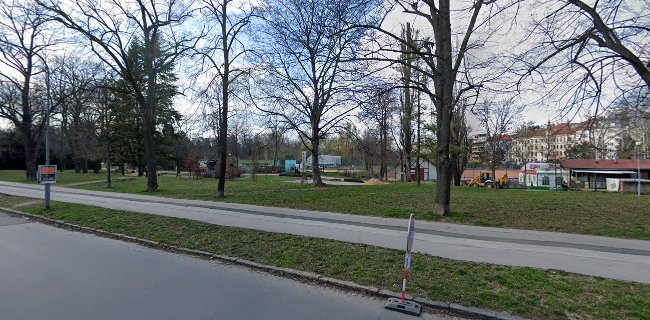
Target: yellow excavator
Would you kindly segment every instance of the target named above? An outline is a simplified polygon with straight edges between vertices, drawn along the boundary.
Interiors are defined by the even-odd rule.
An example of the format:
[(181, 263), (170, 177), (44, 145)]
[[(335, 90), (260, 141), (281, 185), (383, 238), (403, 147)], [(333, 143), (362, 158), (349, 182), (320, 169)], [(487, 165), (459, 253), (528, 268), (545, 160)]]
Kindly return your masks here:
[(476, 187), (491, 187), (493, 181), (491, 172), (483, 171), (485, 172), (481, 172), (479, 176), (477, 176), (471, 180), (466, 183), (467, 186)]
[(502, 177), (495, 181), (494, 186), (501, 189), (506, 188), (510, 187), (509, 186), (508, 176), (507, 173), (502, 176)]
[(507, 173), (503, 175), (500, 179), (495, 179), (491, 172), (481, 172), (479, 176), (477, 176), (470, 181), (466, 183), (467, 186), (476, 187), (480, 187), (493, 188), (491, 187), (500, 188), (508, 188), (508, 177)]

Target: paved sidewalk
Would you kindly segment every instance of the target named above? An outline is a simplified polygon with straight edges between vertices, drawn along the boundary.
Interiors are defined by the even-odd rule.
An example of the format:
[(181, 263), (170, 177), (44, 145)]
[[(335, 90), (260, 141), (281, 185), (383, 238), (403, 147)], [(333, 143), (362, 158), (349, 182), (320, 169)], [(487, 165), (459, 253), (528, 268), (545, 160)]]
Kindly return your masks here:
[[(550, 232), (472, 226), (433, 222), (417, 221), (414, 251), (454, 259), (515, 266), (526, 266), (547, 269), (553, 269), (623, 280), (650, 283), (650, 241), (634, 240)], [(217, 202), (165, 198), (152, 196), (81, 190), (62, 187), (52, 187), (52, 200), (83, 204), (115, 209), (191, 219), (214, 224), (325, 238), (403, 250), (405, 239), (406, 220), (363, 216)], [(29, 197), (43, 198), (43, 186), (4, 182), (0, 182), (0, 193)]]

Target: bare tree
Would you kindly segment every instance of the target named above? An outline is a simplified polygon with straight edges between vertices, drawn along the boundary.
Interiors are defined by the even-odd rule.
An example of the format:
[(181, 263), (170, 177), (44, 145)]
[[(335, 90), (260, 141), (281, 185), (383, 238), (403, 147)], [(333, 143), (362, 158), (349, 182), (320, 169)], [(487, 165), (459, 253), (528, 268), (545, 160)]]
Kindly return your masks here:
[(524, 108), (513, 103), (512, 99), (498, 102), (487, 101), (480, 104), (475, 112), (485, 130), (487, 137), (485, 144), (484, 162), (491, 168), (493, 178), (495, 175), (496, 167), (504, 162), (507, 151), (511, 145), (511, 141), (506, 133), (512, 130), (519, 120)]
[[(88, 172), (88, 162), (92, 157), (88, 137), (97, 129), (94, 117), (97, 113), (95, 109), (90, 107), (97, 101), (96, 89), (98, 85), (99, 75), (104, 71), (99, 63), (87, 60), (83, 60), (69, 56), (64, 56), (54, 59), (54, 67), (60, 70), (57, 81), (52, 85), (57, 86), (67, 86), (69, 91), (65, 100), (61, 102), (60, 112), (61, 130), (63, 137), (66, 141), (74, 162), (74, 168), (76, 172)], [(59, 92), (66, 89), (58, 88)]]
[[(616, 101), (616, 105), (614, 113), (620, 124), (625, 129), (624, 133), (630, 138), (641, 143), (640, 156), (646, 159), (650, 158), (650, 91), (646, 90), (636, 90), (622, 96)], [(628, 149), (632, 146), (621, 145), (622, 150)], [(622, 143), (629, 143), (631, 139), (624, 139)]]
[(371, 128), (375, 128), (379, 136), (379, 155), (380, 171), (379, 175), (382, 180), (387, 180), (388, 170), (388, 158), (389, 142), (391, 139), (389, 135), (389, 130), (392, 125), (393, 116), (397, 109), (397, 99), (391, 85), (386, 84), (369, 91), (370, 97), (366, 102), (361, 104), (361, 109), (358, 116), (365, 122), (367, 122), (367, 126)]
[[(376, 127), (368, 128), (362, 131), (352, 123), (349, 123), (349, 127), (341, 134), (346, 140), (355, 142), (356, 149), (360, 152), (365, 164), (365, 169), (371, 177), (374, 175), (373, 168), (375, 160), (377, 156), (380, 143), (378, 137), (379, 133)], [(353, 151), (351, 159), (356, 159)]]
[[(95, 130), (98, 137), (102, 145), (101, 152), (105, 161), (107, 170), (106, 183), (107, 181), (107, 188), (112, 188), (112, 161), (114, 157), (113, 152), (113, 141), (112, 137), (116, 128), (115, 129), (116, 115), (118, 110), (111, 106), (117, 101), (113, 91), (108, 88), (108, 85), (99, 85), (98, 87), (94, 92), (94, 99), (93, 108), (97, 115)], [(102, 81), (105, 82), (109, 82), (108, 77)]]
[(45, 52), (53, 43), (53, 37), (47, 34), (45, 29), (46, 19), (31, 1), (1, 0), (0, 5), (0, 84), (2, 88), (2, 99), (0, 99), (0, 117), (9, 120), (15, 127), (22, 137), (25, 153), (26, 179), (31, 180), (36, 180), (36, 160), (40, 151), (41, 134), (44, 128), (46, 116), (44, 104), (40, 104), (35, 101), (33, 94), (34, 79), (45, 72)]
[[(433, 84), (433, 88), (418, 82), (410, 83), (413, 88), (429, 95), (435, 107), (436, 124), (435, 129), (436, 165), (438, 174), (435, 209), (439, 215), (450, 215), (450, 209), (452, 168), (450, 152), (453, 112), (458, 100), (468, 92), (482, 86), (487, 82), (499, 77), (499, 74), (488, 74), (480, 79), (464, 78), (459, 75), (466, 69), (481, 70), (491, 58), (483, 59), (476, 55), (471, 55), (471, 50), (481, 49), (490, 38), (497, 35), (496, 30), (507, 24), (507, 19), (499, 22), (492, 18), (511, 8), (517, 8), (518, 0), (500, 1), (475, 0), (469, 1), (454, 1), (453, 6), (451, 0), (428, 1), (406, 0), (393, 0), (396, 9), (413, 16), (424, 25), (420, 30), (423, 35), (431, 38), (416, 39), (416, 46), (405, 41), (397, 34), (385, 26), (362, 24), (356, 24), (356, 27), (369, 28), (378, 32), (390, 40), (388, 45), (382, 45), (369, 51), (364, 59), (381, 61), (397, 64), (408, 64), (415, 70), (424, 74)], [(421, 67), (410, 61), (404, 61), (394, 56), (394, 52), (403, 52), (401, 45), (405, 46), (406, 51), (415, 55), (423, 62)], [(472, 60), (472, 65), (467, 64), (468, 55)]]
[(289, 128), (286, 127), (278, 118), (274, 116), (268, 123), (267, 128), (270, 132), (268, 137), (273, 145), (273, 168), (280, 165), (279, 153), (280, 147), (283, 143), (285, 139), (285, 135)]
[(356, 106), (352, 101), (352, 89), (358, 74), (352, 72), (350, 60), (356, 53), (365, 30), (348, 28), (351, 21), (367, 21), (371, 11), (377, 8), (378, 0), (336, 0), (332, 1), (320, 0), (271, 0), (265, 5), (264, 22), (259, 31), (262, 43), (261, 54), (261, 63), (265, 72), (259, 78), (265, 88), (262, 96), (266, 98), (263, 103), (256, 104), (259, 109), (269, 114), (279, 116), (290, 127), (297, 132), (304, 145), (312, 154), (312, 169), (313, 185), (317, 187), (323, 184), (320, 176), (319, 157), (319, 143), (332, 129), (337, 127)]
[(597, 116), (607, 105), (604, 101), (613, 99), (612, 94), (620, 95), (640, 87), (647, 92), (650, 87), (650, 56), (648, 50), (650, 31), (650, 2), (646, 1), (618, 0), (620, 1), (540, 0), (533, 3), (536, 7), (546, 8), (543, 15), (533, 20), (531, 29), (525, 40), (524, 47), (536, 42), (532, 48), (529, 47), (516, 59), (523, 62), (520, 84), (529, 79), (538, 85), (545, 84), (549, 86), (547, 97), (555, 96), (563, 117), (570, 112), (578, 113), (582, 109), (592, 109), (593, 114)]
[(452, 165), (452, 182), (454, 186), (460, 186), (462, 175), (469, 160), (470, 149), (469, 144), (469, 133), (471, 130), (467, 125), (467, 121), (466, 117), (467, 109), (471, 106), (467, 98), (461, 98), (458, 102), (452, 118), (452, 134), (451, 139), (450, 154)]
[(251, 162), (251, 179), (255, 181), (259, 170), (259, 161), (260, 157), (263, 153), (273, 141), (269, 140), (264, 141), (263, 134), (259, 132), (257, 133), (250, 132), (249, 130), (243, 130), (242, 135), (241, 142), (247, 157)]
[[(157, 174), (157, 164), (154, 137), (157, 112), (157, 103), (160, 99), (157, 82), (159, 75), (166, 70), (172, 69), (179, 57), (194, 46), (199, 37), (180, 34), (178, 30), (181, 24), (191, 16), (191, 9), (181, 0), (115, 0), (104, 2), (98, 2), (91, 0), (80, 0), (69, 6), (62, 7), (56, 0), (35, 0), (39, 5), (55, 20), (89, 40), (92, 52), (128, 84), (130, 91), (138, 105), (143, 122), (144, 157), (147, 165), (147, 188), (150, 193), (158, 190)], [(143, 51), (143, 65), (145, 82), (137, 71), (141, 69), (129, 56), (129, 48), (132, 43), (142, 41)]]
[[(402, 84), (400, 100), (401, 104), (400, 117), (400, 138), (402, 146), (402, 155), (401, 159), (403, 176), (403, 181), (411, 182), (410, 172), (413, 148), (413, 119), (415, 99), (416, 94), (411, 85), (417, 75), (418, 74), (414, 74), (413, 65), (416, 65), (418, 57), (414, 50), (410, 50), (411, 47), (417, 47), (416, 40), (418, 36), (418, 31), (413, 29), (409, 22), (402, 26), (401, 37), (400, 60), (404, 61), (399, 66)], [(416, 169), (419, 185), (419, 162)]]
[(207, 25), (212, 25), (215, 21), (216, 26), (208, 36), (203, 47), (199, 49), (203, 62), (212, 73), (211, 78), (219, 78), (220, 87), (219, 124), (218, 144), (219, 148), (219, 164), (218, 173), (219, 181), (217, 191), (217, 197), (223, 197), (225, 190), (226, 161), (228, 153), (227, 144), (229, 102), (232, 94), (231, 85), (240, 77), (249, 71), (237, 65), (247, 52), (240, 38), (244, 30), (250, 23), (255, 11), (251, 4), (240, 1), (230, 0), (201, 0), (201, 10), (205, 15)]

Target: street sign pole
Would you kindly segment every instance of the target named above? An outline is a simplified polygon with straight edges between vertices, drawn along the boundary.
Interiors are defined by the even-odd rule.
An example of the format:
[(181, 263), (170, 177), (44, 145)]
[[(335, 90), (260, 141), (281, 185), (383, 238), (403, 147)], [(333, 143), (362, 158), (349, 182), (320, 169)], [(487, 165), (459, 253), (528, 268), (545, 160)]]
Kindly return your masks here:
[(412, 260), (412, 256), (411, 252), (414, 238), (414, 221), (413, 214), (411, 214), (409, 219), (407, 233), (407, 241), (403, 274), (401, 300), (396, 298), (389, 298), (384, 308), (391, 310), (409, 314), (419, 316), (421, 312), (421, 305), (412, 301), (406, 300), (406, 290), (407, 274), (410, 269)]

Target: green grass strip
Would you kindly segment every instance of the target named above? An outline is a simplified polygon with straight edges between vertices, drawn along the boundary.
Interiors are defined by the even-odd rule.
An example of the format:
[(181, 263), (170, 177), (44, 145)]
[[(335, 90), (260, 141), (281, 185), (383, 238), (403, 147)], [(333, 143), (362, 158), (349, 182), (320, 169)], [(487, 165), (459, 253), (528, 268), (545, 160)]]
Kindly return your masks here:
[[(87, 173), (77, 173), (71, 170), (67, 170), (62, 172), (57, 172), (57, 185), (62, 185), (96, 181), (101, 181), (106, 179), (106, 170), (96, 174), (91, 171)], [(6, 181), (23, 183), (36, 184), (37, 180), (27, 180), (25, 177), (25, 170), (0, 170), (0, 181)], [(116, 173), (115, 173), (113, 178), (124, 178)]]
[[(237, 228), (219, 226), (183, 219), (120, 211), (74, 204), (54, 203), (50, 211), (43, 210), (40, 205), (21, 207), (23, 211), (80, 225), (152, 240), (187, 248), (194, 249), (251, 260), (259, 263), (308, 271), (339, 279), (396, 291), (400, 291), (403, 251), (337, 241)], [(432, 299), (509, 312), (516, 315), (537, 319), (646, 319), (650, 312), (650, 285), (556, 272), (548, 272), (540, 269), (510, 267), (479, 263), (465, 262), (418, 254), (415, 258), (409, 282), (410, 293)]]
[[(164, 197), (230, 202), (247, 204), (387, 217), (406, 218), (413, 212), (417, 219), (484, 226), (562, 232), (650, 240), (650, 196), (638, 197), (634, 194), (585, 191), (557, 191), (505, 190), (465, 187), (453, 187), (451, 193), (451, 215), (445, 217), (435, 214), (435, 198), (436, 188), (434, 184), (396, 183), (374, 186), (331, 186), (314, 190), (311, 186), (286, 182), (295, 179), (288, 177), (260, 176), (255, 182), (246, 177), (226, 182), (226, 197), (220, 200), (215, 197), (216, 179), (189, 179), (163, 176), (159, 178), (160, 189), (154, 195)], [(77, 186), (84, 189), (152, 195), (146, 192), (146, 179), (114, 183), (114, 188), (108, 190), (104, 183)]]
[[(140, 177), (130, 181), (114, 181), (112, 189), (107, 189), (105, 182), (73, 186), (82, 189), (153, 195), (164, 197), (227, 202), (376, 216), (406, 218), (413, 212), (417, 219), (474, 225), (533, 230), (540, 230), (650, 240), (650, 196), (607, 192), (577, 191), (505, 190), (464, 187), (452, 187), (451, 215), (443, 217), (435, 214), (435, 185), (428, 183), (418, 186), (414, 183), (393, 183), (375, 186), (331, 186), (315, 189), (308, 185), (288, 182), (297, 178), (261, 175), (255, 181), (246, 176), (226, 183), (226, 197), (219, 200), (215, 197), (217, 181), (213, 179), (191, 179), (182, 177), (166, 176), (159, 177), (159, 191), (154, 194), (146, 192), (146, 178)], [(82, 174), (67, 170), (59, 175), (59, 185), (100, 180), (105, 179), (105, 174)], [(24, 182), (24, 171), (10, 170), (0, 170), (0, 180)], [(117, 174), (113, 178), (123, 178)]]

